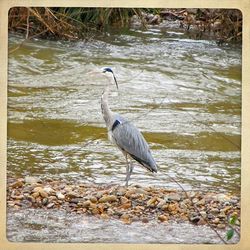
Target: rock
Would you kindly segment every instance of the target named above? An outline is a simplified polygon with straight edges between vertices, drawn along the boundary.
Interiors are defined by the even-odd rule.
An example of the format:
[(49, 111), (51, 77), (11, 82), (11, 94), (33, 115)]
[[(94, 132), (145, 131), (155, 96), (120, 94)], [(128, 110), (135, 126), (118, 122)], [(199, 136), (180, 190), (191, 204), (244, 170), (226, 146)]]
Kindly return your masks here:
[(219, 229), (224, 229), (226, 226), (223, 224), (218, 224), (217, 227)]
[(80, 197), (78, 195), (78, 194), (72, 191), (71, 191), (67, 193), (66, 196), (71, 199), (74, 198)]
[(154, 207), (155, 205), (156, 200), (157, 202), (157, 197), (154, 197), (150, 198), (147, 202), (146, 206), (149, 207)]
[(214, 214), (214, 215), (219, 213), (220, 212), (218, 208), (212, 208), (210, 211), (210, 213)]
[(200, 211), (200, 216), (201, 214), (202, 218), (206, 218), (207, 216), (207, 215), (206, 211)]
[(228, 206), (224, 207), (222, 210), (221, 208), (221, 212), (223, 212), (227, 214), (232, 208), (231, 206)]
[(95, 215), (99, 214), (99, 210), (96, 208), (95, 208), (91, 210), (91, 212), (94, 216)]
[(120, 219), (129, 219), (130, 218), (129, 214), (124, 213), (124, 214), (121, 215)]
[(99, 199), (107, 193), (107, 191), (103, 190), (105, 191), (98, 191), (95, 196), (96, 196), (97, 199)]
[(168, 206), (170, 205), (166, 204), (164, 205), (160, 208), (164, 211), (168, 211)]
[(47, 208), (51, 208), (56, 204), (54, 203), (49, 203), (47, 206)]
[(100, 215), (101, 219), (105, 219), (106, 220), (110, 218), (108, 214), (104, 214), (104, 213)]
[(189, 193), (189, 197), (192, 198), (194, 198), (196, 196), (196, 192), (192, 191)]
[(172, 203), (174, 204), (169, 204), (168, 207), (168, 211), (171, 212), (177, 212), (179, 208), (178, 203)]
[(93, 196), (92, 196), (88, 199), (93, 203), (97, 203), (97, 198)]
[(91, 203), (90, 200), (86, 200), (88, 201), (85, 201), (77, 204), (83, 208), (85, 208), (89, 207)]
[(206, 225), (208, 223), (202, 218), (201, 217), (197, 223), (197, 225)]
[(195, 198), (192, 199), (192, 201), (195, 205), (199, 200), (199, 199), (195, 197)]
[(127, 191), (126, 190), (125, 197), (130, 198), (132, 194), (134, 194), (136, 189), (134, 188), (132, 189), (131, 189)]
[(48, 198), (43, 198), (42, 201), (42, 205), (44, 205), (44, 206), (48, 204)]
[(82, 198), (71, 198), (73, 199), (69, 200), (70, 203), (74, 203), (77, 204), (81, 202), (86, 201)]
[(197, 205), (202, 206), (206, 205), (205, 204), (205, 199), (203, 198), (197, 202)]
[(124, 204), (128, 202), (129, 200), (125, 197), (122, 196), (120, 199), (121, 204)]
[(11, 184), (12, 189), (13, 188), (20, 188), (25, 184), (21, 181), (17, 181)]
[(99, 201), (100, 203), (111, 202), (117, 201), (117, 196), (113, 195), (105, 195), (99, 199)]
[(43, 191), (43, 188), (39, 186), (37, 188), (36, 186), (33, 190), (34, 193), (40, 193), (40, 191)]
[(210, 220), (214, 219), (214, 215), (213, 214), (209, 214), (208, 213), (207, 218)]
[(219, 218), (215, 218), (212, 222), (212, 223), (217, 224), (220, 222)]
[(64, 200), (65, 199), (65, 195), (64, 195), (60, 192), (56, 192), (56, 197), (60, 200)]
[(125, 224), (131, 224), (132, 222), (132, 220), (130, 219), (122, 219), (122, 222)]
[(198, 216), (191, 216), (190, 219), (191, 222), (195, 224), (196, 224), (200, 221), (200, 217)]
[(145, 217), (143, 217), (141, 221), (144, 223), (148, 223), (149, 221), (149, 219)]
[(134, 192), (137, 194), (145, 194), (143, 195), (147, 194), (147, 191), (142, 188), (137, 188), (137, 190), (136, 188)]
[(224, 212), (220, 212), (222, 213), (218, 214), (218, 218), (223, 219), (227, 218), (226, 217), (226, 216)]
[(222, 194), (217, 194), (213, 196), (214, 199), (220, 202), (223, 202), (230, 201), (230, 197), (228, 195)]
[(163, 222), (168, 220), (168, 217), (165, 215), (159, 215), (158, 217), (158, 221), (159, 219), (162, 223)]
[(124, 196), (127, 190), (125, 187), (120, 187), (116, 190), (118, 191), (116, 192), (118, 196)]
[(27, 200), (33, 203), (35, 202), (35, 198), (33, 196), (29, 195), (26, 197)]
[(166, 203), (167, 202), (163, 199), (159, 199), (159, 203), (157, 204), (157, 208), (162, 208)]
[(48, 197), (48, 193), (43, 190), (42, 190), (38, 193), (40, 193), (41, 197), (46, 198)]
[(44, 191), (48, 194), (51, 194), (55, 192), (53, 188), (49, 187), (44, 187), (43, 190)]
[(41, 179), (37, 177), (27, 176), (24, 178), (24, 182), (27, 184), (31, 184), (32, 186), (32, 184), (41, 183)]
[(171, 193), (169, 194), (164, 196), (164, 200), (167, 202), (176, 201), (180, 201), (181, 200), (181, 196), (179, 194), (175, 193)]
[(131, 203), (129, 200), (128, 202), (123, 204), (118, 207), (120, 209), (127, 209), (131, 208)]
[(39, 197), (40, 193), (38, 192), (34, 192), (32, 195), (33, 198), (35, 198)]

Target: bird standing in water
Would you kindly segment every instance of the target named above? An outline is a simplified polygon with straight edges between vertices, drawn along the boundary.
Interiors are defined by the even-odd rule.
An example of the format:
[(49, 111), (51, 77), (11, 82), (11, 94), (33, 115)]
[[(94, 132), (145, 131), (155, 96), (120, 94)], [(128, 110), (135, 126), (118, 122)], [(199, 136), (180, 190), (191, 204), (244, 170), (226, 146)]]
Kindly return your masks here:
[(133, 171), (133, 167), (132, 160), (134, 160), (151, 172), (157, 172), (157, 166), (149, 148), (148, 144), (138, 129), (131, 123), (120, 115), (111, 111), (108, 104), (108, 98), (110, 91), (110, 85), (114, 82), (118, 90), (118, 84), (115, 76), (111, 68), (106, 67), (101, 70), (107, 77), (108, 75), (109, 82), (104, 91), (101, 98), (101, 107), (103, 116), (107, 127), (109, 140), (117, 146), (121, 150), (125, 157), (127, 166), (126, 169), (126, 180), (125, 186), (128, 186), (128, 182)]

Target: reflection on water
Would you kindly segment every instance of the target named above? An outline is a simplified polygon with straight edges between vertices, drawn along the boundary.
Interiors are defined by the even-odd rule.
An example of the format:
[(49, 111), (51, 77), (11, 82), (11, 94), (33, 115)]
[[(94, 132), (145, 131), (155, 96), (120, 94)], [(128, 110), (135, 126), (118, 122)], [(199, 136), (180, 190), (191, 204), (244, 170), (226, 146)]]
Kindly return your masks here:
[[(120, 113), (132, 121), (144, 134), (160, 167), (159, 173), (153, 175), (138, 167), (131, 179), (131, 183), (172, 187), (177, 187), (167, 178), (166, 173), (171, 174), (187, 189), (216, 189), (239, 192), (240, 180), (240, 154), (241, 96), (241, 49), (229, 45), (222, 47), (211, 41), (189, 39), (181, 33), (167, 33), (158, 29), (152, 29), (147, 32), (132, 30), (121, 33), (115, 33), (105, 38), (90, 43), (35, 40), (28, 42), (9, 56), (8, 111), (8, 174), (17, 176), (34, 175), (41, 177), (64, 178), (74, 178), (77, 182), (112, 183), (124, 183), (125, 173), (125, 160), (122, 155), (107, 139), (106, 131), (100, 108), (100, 97), (107, 80), (98, 75), (89, 75), (88, 71), (105, 66), (111, 66), (116, 74), (120, 87), (118, 95), (114, 90), (110, 98), (110, 105), (113, 110)], [(14, 46), (21, 42), (21, 37), (10, 35), (10, 46)]]

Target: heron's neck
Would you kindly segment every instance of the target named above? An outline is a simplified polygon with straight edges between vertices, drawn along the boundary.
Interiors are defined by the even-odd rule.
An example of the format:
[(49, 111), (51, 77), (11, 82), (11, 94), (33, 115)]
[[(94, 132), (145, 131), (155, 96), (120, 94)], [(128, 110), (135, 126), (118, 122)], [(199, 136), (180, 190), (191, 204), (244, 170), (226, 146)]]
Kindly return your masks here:
[(101, 106), (102, 112), (105, 122), (107, 126), (108, 129), (111, 126), (112, 112), (109, 107), (108, 102), (109, 88), (109, 84), (105, 89), (102, 95), (101, 100)]

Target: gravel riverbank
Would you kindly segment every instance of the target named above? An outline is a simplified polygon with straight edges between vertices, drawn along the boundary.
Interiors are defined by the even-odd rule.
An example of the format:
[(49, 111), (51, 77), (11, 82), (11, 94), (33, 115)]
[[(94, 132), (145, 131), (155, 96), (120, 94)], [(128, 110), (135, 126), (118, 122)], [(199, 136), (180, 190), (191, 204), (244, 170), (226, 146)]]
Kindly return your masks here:
[(125, 224), (130, 224), (134, 222), (139, 221), (146, 223), (150, 221), (156, 221), (160, 223), (167, 223), (168, 221), (183, 222), (188, 222), (198, 225), (204, 225), (209, 224), (218, 229), (226, 229), (229, 219), (232, 215), (236, 215), (238, 219), (238, 227), (240, 222), (240, 198), (234, 195), (211, 192), (191, 191), (186, 192), (156, 187), (152, 187), (130, 186), (128, 187), (112, 185), (98, 185), (80, 184), (58, 180), (42, 180), (32, 177), (16, 179), (8, 179), (7, 198), (7, 207), (17, 209), (22, 208), (62, 209), (68, 212), (74, 212), (96, 217), (105, 220), (112, 219), (112, 218), (121, 220)]

